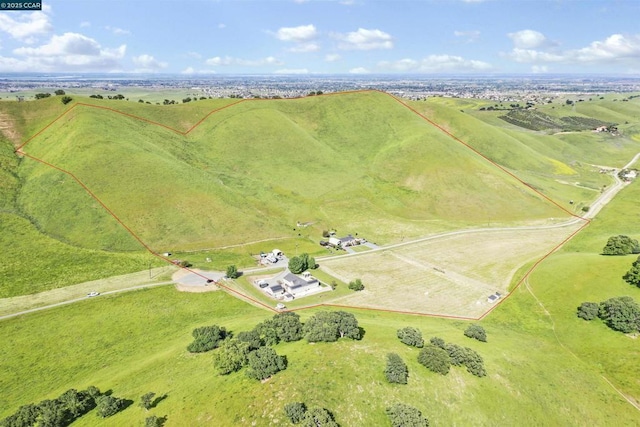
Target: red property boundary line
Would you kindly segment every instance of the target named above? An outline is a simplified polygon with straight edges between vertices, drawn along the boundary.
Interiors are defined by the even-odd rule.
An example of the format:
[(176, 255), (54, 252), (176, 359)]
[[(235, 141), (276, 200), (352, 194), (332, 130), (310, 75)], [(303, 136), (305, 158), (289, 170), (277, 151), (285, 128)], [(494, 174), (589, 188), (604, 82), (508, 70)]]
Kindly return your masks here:
[[(479, 156), (569, 215), (585, 221), (583, 225), (539, 259), (528, 269), (512, 290), (507, 295), (481, 315), (477, 317), (473, 317), (428, 313), (368, 307), (364, 307), (325, 303), (291, 309), (287, 311), (298, 311), (322, 307), (330, 307), (411, 315), (463, 320), (480, 321), (508, 299), (543, 261), (591, 223), (589, 219), (581, 217), (571, 212), (526, 182), (504, 167), (498, 164), (482, 153), (415, 109), (391, 94), (378, 90), (354, 90), (315, 96), (336, 96), (357, 93), (380, 93), (388, 96), (420, 118)], [(210, 111), (186, 131), (182, 131), (158, 122), (108, 107), (79, 102), (70, 107), (15, 149), (15, 152), (67, 175), (75, 181), (96, 201), (147, 251), (152, 255), (175, 266), (172, 261), (153, 250), (131, 229), (95, 194), (76, 176), (71, 172), (24, 152), (23, 148), (78, 106), (105, 110), (166, 129), (179, 135), (186, 136), (202, 124), (213, 114), (244, 102), (253, 101), (284, 101), (302, 99), (307, 98), (303, 96), (296, 98), (266, 99), (243, 99)], [(273, 312), (279, 311), (252, 297), (223, 284), (187, 267), (181, 267), (241, 298)]]

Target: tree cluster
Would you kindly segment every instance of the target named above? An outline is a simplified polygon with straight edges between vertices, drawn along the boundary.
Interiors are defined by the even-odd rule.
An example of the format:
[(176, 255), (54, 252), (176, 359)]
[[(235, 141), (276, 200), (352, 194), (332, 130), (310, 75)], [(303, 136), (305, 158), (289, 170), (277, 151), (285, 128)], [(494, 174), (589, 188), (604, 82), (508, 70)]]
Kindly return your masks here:
[(226, 338), (228, 334), (225, 328), (215, 325), (207, 326), (197, 328), (193, 330), (192, 334), (194, 338), (194, 341), (188, 345), (187, 350), (192, 353), (197, 353), (206, 352), (217, 348), (220, 344), (220, 342)]
[(365, 288), (361, 280), (362, 279), (357, 278), (349, 283), (348, 288), (355, 291), (361, 291)]
[(295, 274), (299, 274), (309, 269), (313, 269), (317, 268), (315, 258), (311, 257), (306, 253), (304, 253), (299, 256), (295, 256), (289, 259), (288, 267), (291, 272)]
[(390, 383), (407, 384), (408, 374), (408, 368), (400, 356), (394, 353), (389, 353), (387, 356), (387, 362), (385, 372), (385, 376), (388, 382)]
[(403, 343), (410, 346), (421, 348), (424, 346), (424, 340), (421, 332), (419, 329), (411, 327), (405, 327), (397, 331), (397, 336), (401, 341)]
[(247, 375), (252, 378), (265, 379), (281, 370), (286, 369), (286, 358), (277, 355), (270, 346), (275, 345), (282, 341), (287, 342), (300, 340), (303, 335), (303, 327), (298, 314), (291, 312), (277, 313), (271, 318), (259, 324), (252, 330), (239, 333), (235, 338), (229, 337), (223, 341), (214, 356), (214, 365), (222, 376), (239, 370), (248, 365)]
[(303, 333), (308, 342), (332, 342), (336, 341), (340, 338), (348, 338), (358, 340), (361, 338), (361, 332), (357, 320), (353, 314), (342, 311), (333, 311), (329, 312), (320, 312), (313, 316), (304, 324)]
[(385, 409), (386, 413), (393, 427), (428, 427), (429, 423), (427, 419), (423, 417), (421, 411), (414, 407), (401, 403), (397, 403)]
[(67, 104), (73, 100), (70, 96), (63, 96), (61, 99), (62, 104), (66, 105)]
[(54, 92), (56, 96), (65, 95), (65, 91), (61, 89), (57, 89), (59, 90), (55, 90), (55, 92)]
[(611, 298), (598, 304), (594, 302), (585, 302), (580, 305), (577, 310), (577, 316), (586, 320), (592, 320), (598, 317), (611, 329), (625, 333), (640, 332), (640, 306), (636, 303), (634, 299), (628, 296), (619, 297)]
[(247, 376), (257, 380), (262, 380), (270, 377), (278, 372), (286, 369), (287, 365), (287, 361), (285, 356), (279, 356), (273, 348), (266, 346), (264, 346), (248, 354), (248, 365)]
[(250, 331), (241, 332), (234, 338), (229, 332), (226, 338), (219, 341), (219, 346), (213, 357), (213, 364), (219, 374), (226, 375), (248, 366), (247, 375), (252, 378), (261, 380), (287, 368), (287, 361), (284, 356), (280, 356), (270, 347), (282, 341), (287, 342), (297, 341), (305, 337), (309, 342), (328, 341), (335, 341), (340, 338), (345, 337), (353, 339), (360, 339), (361, 333), (357, 321), (351, 313), (339, 312), (320, 312), (313, 316), (303, 325), (298, 314), (291, 312), (276, 313), (272, 318), (258, 324)]
[(42, 99), (50, 97), (52, 95), (49, 93), (38, 93), (36, 94), (35, 95), (35, 99)]
[[(99, 416), (102, 416), (101, 410), (103, 399), (108, 396), (103, 395), (97, 387), (91, 386), (84, 390), (70, 389), (54, 399), (48, 399), (35, 404), (22, 405), (15, 413), (0, 421), (0, 426), (5, 427), (22, 427), (41, 426), (62, 427), (67, 426), (90, 411), (97, 407)], [(123, 402), (125, 404), (117, 407), (116, 413), (126, 405), (126, 401), (120, 399), (112, 398)]]
[(305, 403), (301, 402), (293, 402), (285, 405), (284, 412), (291, 422), (293, 424), (299, 424), (305, 427), (339, 427), (339, 424), (335, 420), (333, 414), (328, 410), (324, 408), (316, 408), (308, 409)]
[(470, 338), (472, 338), (482, 342), (486, 342), (487, 341), (487, 337), (486, 332), (482, 326), (478, 325), (472, 324), (464, 331), (464, 335)]
[(611, 236), (608, 240), (605, 246), (601, 252), (605, 255), (626, 255), (634, 253), (640, 253), (640, 246), (637, 240), (625, 235), (620, 235), (616, 236)]
[(475, 351), (467, 347), (462, 347), (452, 343), (447, 343), (440, 338), (435, 337), (430, 340), (430, 344), (426, 345), (421, 351), (418, 356), (418, 362), (434, 372), (444, 375), (448, 374), (451, 366), (465, 366), (468, 372), (478, 377), (482, 377), (487, 375), (484, 365), (483, 358)]

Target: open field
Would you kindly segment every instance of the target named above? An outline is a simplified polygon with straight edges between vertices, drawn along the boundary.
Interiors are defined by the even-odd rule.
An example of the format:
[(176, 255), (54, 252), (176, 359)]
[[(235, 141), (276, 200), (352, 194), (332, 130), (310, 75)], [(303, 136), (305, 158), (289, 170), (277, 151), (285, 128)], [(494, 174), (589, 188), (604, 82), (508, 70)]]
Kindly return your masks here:
[(353, 306), (465, 317), (478, 317), (490, 309), (492, 304), (487, 301), (487, 297), (497, 291), (507, 295), (515, 273), (525, 264), (542, 257), (580, 227), (581, 223), (572, 226), (525, 230), (493, 230), (453, 235), (378, 251), (325, 260), (321, 261), (321, 269), (345, 282), (360, 278), (365, 285), (365, 290), (337, 299), (332, 302)]
[[(584, 231), (541, 264), (513, 294), (479, 323), (489, 332), (487, 344), (463, 337), (467, 321), (352, 309), (365, 333), (362, 340), (322, 344), (280, 343), (274, 349), (287, 357), (289, 368), (263, 383), (248, 379), (243, 372), (221, 377), (214, 373), (211, 354), (191, 354), (186, 351), (194, 327), (218, 324), (236, 333), (250, 329), (273, 314), (222, 292), (187, 294), (166, 286), (84, 299), (77, 303), (0, 321), (0, 360), (0, 419), (26, 404), (92, 385), (136, 402), (113, 418), (100, 419), (90, 412), (73, 426), (135, 426), (151, 414), (167, 417), (166, 427), (188, 425), (245, 426), (287, 425), (281, 408), (293, 400), (331, 409), (341, 426), (386, 425), (385, 407), (398, 401), (418, 407), (434, 425), (637, 425), (640, 411), (625, 400), (640, 401), (637, 340), (576, 318), (575, 309), (580, 302), (627, 294), (640, 301), (640, 292), (620, 280), (633, 258), (598, 256), (609, 235), (627, 234), (638, 237), (640, 186), (628, 184)], [(294, 101), (245, 102), (214, 115), (188, 136), (101, 110), (73, 110), (25, 149), (73, 171), (158, 252), (219, 248), (190, 254), (205, 267), (243, 261), (263, 247), (259, 240), (285, 237), (284, 241), (265, 240), (266, 248), (278, 247), (290, 254), (316, 245), (322, 230), (337, 227), (340, 233), (356, 232), (379, 245), (469, 227), (552, 224), (569, 217), (526, 187), (396, 105), (383, 94), (369, 93)], [(0, 278), (9, 295), (30, 293), (32, 280), (41, 291), (95, 278), (86, 276), (96, 270), (102, 276), (139, 271), (130, 277), (100, 284), (114, 288), (145, 281), (150, 256), (132, 252), (141, 248), (67, 175), (10, 153), (14, 142), (4, 138), (0, 152), (0, 190), (3, 225), (12, 222), (4, 242), (12, 270), (0, 271)], [(334, 302), (399, 309), (425, 303), (415, 296), (425, 296), (443, 315), (474, 310), (476, 301), (486, 305), (486, 294), (506, 289), (542, 255), (572, 231), (570, 228), (476, 232), (318, 262), (339, 280), (338, 289), (293, 304)], [(605, 136), (541, 135), (506, 124), (492, 128), (493, 117), (469, 110), (474, 104), (441, 98), (419, 104), (452, 132), (458, 132), (476, 148), (570, 209), (595, 199), (599, 186), (612, 183), (587, 163), (621, 166), (640, 149), (631, 135), (612, 141)], [(489, 375), (479, 379), (456, 367), (447, 377), (430, 373), (416, 361), (418, 350), (400, 344), (395, 332), (406, 325), (419, 328), (427, 340), (434, 336), (478, 351)], [(0, 102), (1, 112), (18, 117), (16, 128), (23, 139), (45, 126), (34, 106), (43, 105), (43, 116), (54, 117), (61, 107), (45, 100), (26, 107)], [(195, 105), (159, 107), (122, 103), (132, 113), (173, 116), (171, 125), (185, 125), (208, 105), (220, 107), (223, 101), (200, 101)], [(389, 385), (384, 378), (385, 355), (397, 352), (409, 366), (409, 385)], [(149, 413), (136, 406), (141, 395), (150, 391), (167, 396)], [(605, 105), (608, 115), (637, 120), (637, 106), (626, 103), (624, 112)], [(95, 282), (41, 295), (53, 299), (98, 286)], [(366, 291), (353, 294), (344, 283), (360, 276)], [(9, 288), (3, 281), (12, 274), (30, 279)], [(324, 307), (299, 310), (303, 321)], [(91, 271), (81, 255), (90, 253), (96, 268)], [(293, 230), (298, 221), (315, 223), (305, 230)], [(231, 284), (242, 290), (249, 273)], [(324, 271), (317, 274), (324, 281), (334, 280)]]
[[(217, 376), (212, 367), (210, 354), (188, 354), (185, 349), (194, 327), (212, 324), (222, 325), (235, 332), (249, 329), (269, 315), (221, 292), (202, 294), (179, 293), (169, 286), (107, 297), (0, 322), (0, 334), (14, 338), (0, 342), (0, 417), (5, 416), (22, 404), (57, 395), (71, 387), (79, 388), (94, 385), (135, 401), (133, 405), (114, 417), (100, 420), (91, 412), (73, 424), (106, 426), (139, 425), (150, 414), (167, 417), (167, 426), (191, 425), (250, 426), (286, 425), (282, 409), (285, 403), (299, 401), (331, 409), (342, 426), (385, 425), (384, 409), (390, 402), (403, 402), (419, 407), (434, 425), (569, 425), (578, 419), (601, 426), (614, 419), (617, 425), (634, 425), (638, 413), (598, 377), (596, 368), (566, 356), (545, 324), (541, 328), (529, 295), (518, 295), (510, 305), (522, 311), (518, 317), (519, 326), (484, 323), (489, 335), (489, 343), (480, 343), (462, 336), (466, 322), (357, 311), (353, 311), (366, 333), (362, 340), (310, 345), (305, 342), (283, 343), (275, 347), (278, 353), (288, 356), (289, 368), (264, 383), (248, 379), (243, 372), (225, 376)], [(439, 336), (445, 340), (473, 348), (482, 355), (489, 376), (477, 379), (458, 367), (445, 377), (429, 372), (416, 361), (418, 351), (399, 343), (395, 331), (407, 325), (421, 329), (425, 337)], [(402, 386), (385, 383), (383, 372), (387, 352), (397, 352), (409, 366), (409, 384)], [(136, 406), (140, 396), (149, 391), (168, 396), (149, 414)], [(303, 312), (303, 320), (313, 313)]]

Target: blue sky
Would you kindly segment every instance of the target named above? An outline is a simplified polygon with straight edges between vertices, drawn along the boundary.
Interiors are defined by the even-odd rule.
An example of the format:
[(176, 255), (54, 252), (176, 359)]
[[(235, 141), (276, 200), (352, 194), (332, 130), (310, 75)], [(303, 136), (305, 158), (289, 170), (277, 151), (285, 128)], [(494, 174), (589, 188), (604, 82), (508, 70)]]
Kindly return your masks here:
[(43, 10), (38, 12), (0, 12), (0, 72), (105, 72), (209, 74), (340, 74), (395, 73), (399, 74), (586, 73), (640, 75), (640, 0), (322, 0), (209, 0), (187, 1), (163, 0), (43, 0)]

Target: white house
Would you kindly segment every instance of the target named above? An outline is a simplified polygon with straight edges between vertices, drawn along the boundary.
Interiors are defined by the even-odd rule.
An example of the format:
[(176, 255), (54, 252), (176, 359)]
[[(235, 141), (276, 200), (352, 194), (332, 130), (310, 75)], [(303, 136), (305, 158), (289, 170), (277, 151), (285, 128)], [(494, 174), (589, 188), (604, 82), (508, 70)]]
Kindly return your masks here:
[(308, 272), (303, 273), (302, 277), (293, 274), (288, 271), (282, 279), (282, 285), (286, 291), (295, 297), (301, 296), (317, 290), (320, 288), (320, 282)]

